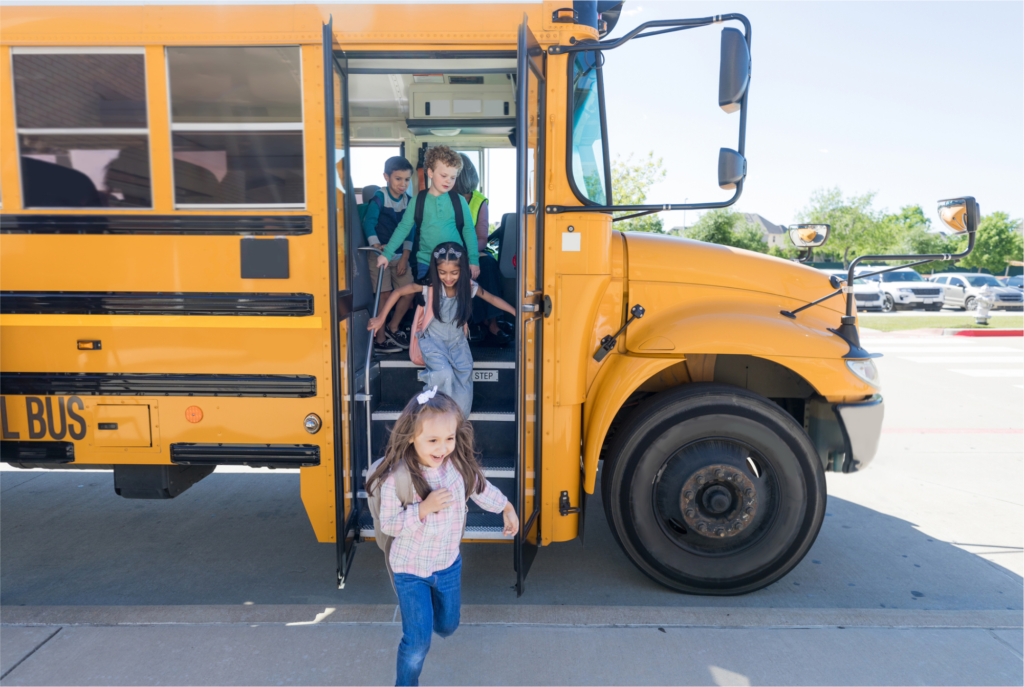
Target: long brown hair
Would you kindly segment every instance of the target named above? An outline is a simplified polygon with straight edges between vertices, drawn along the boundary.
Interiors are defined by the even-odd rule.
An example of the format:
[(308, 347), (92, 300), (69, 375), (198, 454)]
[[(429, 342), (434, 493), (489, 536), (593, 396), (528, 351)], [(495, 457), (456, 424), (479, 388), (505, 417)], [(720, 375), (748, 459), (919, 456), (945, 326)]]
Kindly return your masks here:
[(473, 425), (466, 419), (457, 403), (450, 396), (438, 391), (433, 397), (420, 405), (417, 396), (409, 401), (392, 429), (384, 459), (373, 474), (366, 481), (366, 491), (373, 492), (388, 477), (399, 462), (403, 462), (410, 475), (414, 486), (421, 499), (426, 499), (431, 490), (422, 472), (413, 441), (421, 430), (423, 419), (429, 415), (453, 415), (456, 419), (456, 438), (454, 451), (447, 458), (463, 478), (467, 497), (474, 494), (483, 492), (485, 480), (475, 454)]

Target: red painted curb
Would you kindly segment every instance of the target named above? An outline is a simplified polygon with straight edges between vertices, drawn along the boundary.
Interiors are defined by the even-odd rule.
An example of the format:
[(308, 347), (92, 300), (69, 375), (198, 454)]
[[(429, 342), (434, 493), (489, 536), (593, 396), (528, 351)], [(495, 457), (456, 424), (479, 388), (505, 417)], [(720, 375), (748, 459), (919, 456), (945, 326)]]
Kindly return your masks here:
[(1024, 330), (1008, 330), (961, 330), (954, 333), (953, 336), (978, 337), (1020, 337), (1024, 336)]

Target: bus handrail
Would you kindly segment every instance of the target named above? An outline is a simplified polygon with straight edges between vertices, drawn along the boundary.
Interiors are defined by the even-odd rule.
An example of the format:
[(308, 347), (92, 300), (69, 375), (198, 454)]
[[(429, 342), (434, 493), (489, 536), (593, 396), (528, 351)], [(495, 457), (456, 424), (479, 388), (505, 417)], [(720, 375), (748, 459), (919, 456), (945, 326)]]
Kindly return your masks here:
[[(375, 337), (370, 335), (364, 362), (364, 377), (363, 400), (366, 406), (367, 471), (372, 463), (372, 414), (370, 388), (370, 365)], [(377, 287), (375, 293), (373, 310), (371, 318), (376, 317), (379, 309), (380, 291), (385, 269), (378, 269)], [(371, 246), (357, 248), (357, 250), (372, 252), (379, 256), (384, 255), (381, 251)], [(369, 471), (366, 476), (369, 477)]]

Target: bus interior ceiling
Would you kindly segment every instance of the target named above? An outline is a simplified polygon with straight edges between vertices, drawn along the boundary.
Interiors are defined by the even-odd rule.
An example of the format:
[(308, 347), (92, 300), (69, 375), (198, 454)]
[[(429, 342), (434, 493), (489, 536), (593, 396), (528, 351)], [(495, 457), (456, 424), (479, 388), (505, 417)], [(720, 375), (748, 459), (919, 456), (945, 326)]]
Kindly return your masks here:
[(512, 139), (515, 127), (515, 59), (474, 57), (465, 59), (408, 59), (358, 58), (349, 60), (348, 101), (349, 130), (352, 164), (352, 182), (357, 195), (367, 185), (383, 185), (383, 161), (404, 149), (404, 154), (415, 167), (423, 146), (447, 145), (469, 156), (477, 168), (481, 192), (498, 200), (507, 196), (511, 202), (491, 203), (491, 224), (499, 222), (502, 214), (513, 210), (514, 188), (503, 188), (514, 183), (515, 151)]

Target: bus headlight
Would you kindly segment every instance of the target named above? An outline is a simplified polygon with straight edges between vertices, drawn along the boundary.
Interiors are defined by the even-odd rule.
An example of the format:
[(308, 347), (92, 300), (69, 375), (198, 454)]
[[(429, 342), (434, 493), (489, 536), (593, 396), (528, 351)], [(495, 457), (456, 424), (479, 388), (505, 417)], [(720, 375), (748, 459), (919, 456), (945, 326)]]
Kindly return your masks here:
[(880, 388), (879, 375), (877, 368), (872, 359), (853, 359), (846, 361), (847, 368), (857, 377), (868, 384)]

